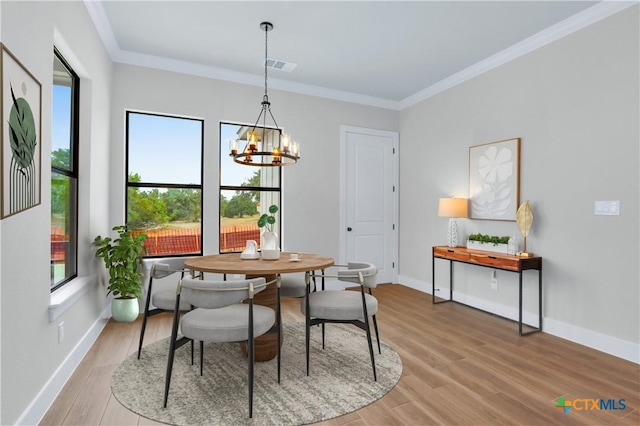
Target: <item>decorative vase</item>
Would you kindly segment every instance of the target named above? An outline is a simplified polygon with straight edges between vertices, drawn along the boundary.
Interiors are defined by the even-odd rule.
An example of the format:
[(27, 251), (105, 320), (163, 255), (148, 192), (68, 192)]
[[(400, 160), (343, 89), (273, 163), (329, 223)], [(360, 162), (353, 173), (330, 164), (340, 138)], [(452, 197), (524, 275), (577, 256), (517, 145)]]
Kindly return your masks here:
[(112, 302), (111, 309), (113, 319), (117, 322), (131, 322), (135, 321), (139, 314), (139, 306), (137, 298), (133, 297), (134, 298), (114, 298)]
[(269, 260), (275, 260), (279, 259), (280, 255), (280, 250), (277, 244), (277, 233), (269, 231), (264, 231), (262, 235), (263, 238), (261, 248), (261, 255), (262, 259)]
[(275, 232), (269, 231), (264, 231), (262, 235), (263, 237), (262, 249), (273, 250), (278, 249), (277, 242), (277, 235)]

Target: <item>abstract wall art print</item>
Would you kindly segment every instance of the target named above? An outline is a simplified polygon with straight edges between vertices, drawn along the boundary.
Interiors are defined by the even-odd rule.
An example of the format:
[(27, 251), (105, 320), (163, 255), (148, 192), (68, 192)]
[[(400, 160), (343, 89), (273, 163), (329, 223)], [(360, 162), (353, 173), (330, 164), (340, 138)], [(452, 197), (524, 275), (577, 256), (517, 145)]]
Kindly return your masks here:
[(2, 146), (0, 158), (2, 194), (1, 201), (1, 219), (6, 218), (40, 204), (41, 200), (41, 108), (42, 100), (41, 85), (37, 80), (2, 43), (0, 62), (2, 81), (0, 92), (2, 100)]
[(515, 221), (517, 209), (519, 205), (520, 161), (520, 138), (506, 140), (469, 147), (469, 204), (470, 218), (477, 219)]

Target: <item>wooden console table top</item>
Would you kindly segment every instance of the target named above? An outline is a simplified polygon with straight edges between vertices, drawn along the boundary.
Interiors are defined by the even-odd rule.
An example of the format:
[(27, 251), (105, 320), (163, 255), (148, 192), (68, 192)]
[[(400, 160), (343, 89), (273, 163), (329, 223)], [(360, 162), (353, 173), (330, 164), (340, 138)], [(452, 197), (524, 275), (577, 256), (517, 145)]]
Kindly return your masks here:
[(498, 269), (508, 270), (516, 272), (529, 269), (540, 270), (542, 263), (542, 257), (537, 256), (531, 257), (524, 257), (488, 251), (469, 249), (465, 247), (433, 246), (433, 256), (439, 258), (477, 265), (492, 267)]

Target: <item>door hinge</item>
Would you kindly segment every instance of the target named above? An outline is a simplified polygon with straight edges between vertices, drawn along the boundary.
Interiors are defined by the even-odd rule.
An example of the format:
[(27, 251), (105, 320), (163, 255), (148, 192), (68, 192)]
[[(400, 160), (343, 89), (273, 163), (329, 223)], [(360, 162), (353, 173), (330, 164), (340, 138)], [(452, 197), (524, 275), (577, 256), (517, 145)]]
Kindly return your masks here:
[(395, 230), (395, 224), (392, 224), (392, 230)]
[(395, 192), (395, 185), (393, 185), (392, 188), (392, 192)]
[(396, 268), (395, 267), (395, 262), (392, 262), (392, 269)]
[(393, 154), (395, 154), (395, 148), (392, 148)]

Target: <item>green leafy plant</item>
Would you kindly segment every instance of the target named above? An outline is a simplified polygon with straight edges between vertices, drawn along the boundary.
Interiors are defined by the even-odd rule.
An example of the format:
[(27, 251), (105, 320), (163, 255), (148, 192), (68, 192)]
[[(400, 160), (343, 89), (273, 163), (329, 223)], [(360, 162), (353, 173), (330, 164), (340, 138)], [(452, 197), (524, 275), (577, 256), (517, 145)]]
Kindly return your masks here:
[(508, 244), (509, 238), (511, 237), (505, 236), (500, 237), (498, 236), (492, 236), (486, 235), (479, 233), (475, 234), (471, 234), (467, 237), (469, 241), (475, 241), (485, 243), (490, 243), (494, 245), (503, 244)]
[(277, 205), (271, 205), (269, 208), (269, 214), (262, 214), (257, 223), (260, 228), (266, 228), (266, 231), (273, 232), (274, 226), (276, 219), (275, 215), (278, 211)]
[(144, 234), (133, 235), (124, 224), (113, 228), (118, 234), (118, 238), (114, 239), (106, 237), (97, 236), (93, 242), (99, 246), (96, 252), (95, 256), (103, 259), (106, 267), (109, 271), (109, 282), (107, 295), (112, 294), (116, 297), (125, 298), (141, 297), (141, 290), (143, 273), (140, 267), (143, 262), (143, 256), (145, 251), (144, 240), (148, 237)]

